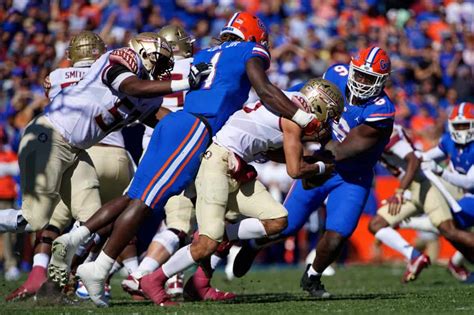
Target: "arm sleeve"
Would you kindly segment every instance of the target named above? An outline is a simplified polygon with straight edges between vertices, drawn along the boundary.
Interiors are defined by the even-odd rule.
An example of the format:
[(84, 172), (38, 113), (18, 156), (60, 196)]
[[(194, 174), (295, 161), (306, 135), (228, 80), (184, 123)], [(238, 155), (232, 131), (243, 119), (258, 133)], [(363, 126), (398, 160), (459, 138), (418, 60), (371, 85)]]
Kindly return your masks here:
[(135, 76), (136, 75), (132, 72), (125, 66), (121, 64), (113, 64), (112, 66), (107, 69), (106, 70), (103, 76), (103, 82), (110, 87), (117, 91), (119, 91), (120, 84), (127, 78), (131, 76)]
[(270, 61), (271, 59), (270, 54), (265, 47), (255, 43), (249, 47), (246, 52), (244, 57), (245, 61), (245, 63), (251, 58), (258, 57), (256, 58), (261, 58), (264, 62), (265, 66), (265, 70), (269, 70), (268, 69), (270, 65)]
[(435, 160), (433, 161), (438, 161), (443, 159), (446, 158), (446, 154), (439, 148), (441, 147), (435, 147), (426, 152), (424, 152), (422, 156), (424, 161)]
[(19, 175), (19, 171), (20, 173), (18, 162), (14, 162), (0, 163), (0, 177), (7, 176), (15, 176)]
[(454, 185), (455, 185), (464, 189), (469, 190), (474, 189), (474, 166), (471, 166), (467, 174), (462, 174), (454, 170), (447, 170), (443, 171), (442, 176), (442, 178)]

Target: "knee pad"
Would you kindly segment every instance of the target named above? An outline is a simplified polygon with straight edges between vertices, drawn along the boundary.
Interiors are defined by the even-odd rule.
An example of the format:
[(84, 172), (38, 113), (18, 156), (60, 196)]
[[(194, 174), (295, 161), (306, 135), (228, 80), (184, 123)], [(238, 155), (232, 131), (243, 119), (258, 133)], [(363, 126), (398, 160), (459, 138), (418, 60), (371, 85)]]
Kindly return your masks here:
[(186, 237), (184, 233), (180, 231), (173, 229), (168, 229), (166, 230), (161, 232), (157, 234), (153, 237), (153, 241), (155, 241), (159, 243), (171, 254), (172, 254), (179, 248), (183, 246), (184, 246)]

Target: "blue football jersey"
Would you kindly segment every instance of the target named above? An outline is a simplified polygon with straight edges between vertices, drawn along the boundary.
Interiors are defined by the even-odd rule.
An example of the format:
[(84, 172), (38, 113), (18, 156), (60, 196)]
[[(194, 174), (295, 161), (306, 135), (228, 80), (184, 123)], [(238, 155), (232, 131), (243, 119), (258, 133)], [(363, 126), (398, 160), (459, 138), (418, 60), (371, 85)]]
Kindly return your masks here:
[[(366, 104), (358, 105), (351, 105), (345, 97), (345, 104), (344, 111), (339, 123), (333, 123), (332, 128), (332, 139), (342, 142), (348, 134), (350, 130), (362, 124), (367, 124), (381, 128), (392, 128), (394, 120), (395, 108), (392, 102), (383, 91), (379, 96), (367, 100)], [(336, 170), (342, 175), (346, 174), (348, 175), (353, 174), (357, 176), (364, 174), (372, 174), (374, 168), (390, 138), (390, 132), (387, 133), (386, 137), (380, 139), (376, 145), (359, 155), (336, 163)], [(343, 95), (346, 95), (346, 91), (349, 69), (348, 65), (342, 64), (337, 64), (329, 68), (322, 77), (337, 85)]]
[(227, 42), (220, 45), (201, 51), (195, 55), (193, 63), (197, 64), (201, 62), (212, 63), (214, 66), (213, 70), (206, 79), (202, 83), (200, 88), (189, 92), (186, 96), (184, 107), (184, 111), (205, 116), (208, 120), (215, 134), (235, 111), (240, 110), (247, 99), (251, 86), (251, 84), (246, 73), (246, 63), (251, 58), (257, 57), (263, 59), (267, 69), (270, 63), (270, 55), (264, 47), (254, 42)]
[(439, 144), (439, 148), (449, 157), (455, 170), (462, 174), (467, 174), (470, 169), (474, 163), (474, 142), (471, 142), (465, 145), (460, 145), (455, 143), (451, 138), (449, 133), (445, 133), (442, 137)]

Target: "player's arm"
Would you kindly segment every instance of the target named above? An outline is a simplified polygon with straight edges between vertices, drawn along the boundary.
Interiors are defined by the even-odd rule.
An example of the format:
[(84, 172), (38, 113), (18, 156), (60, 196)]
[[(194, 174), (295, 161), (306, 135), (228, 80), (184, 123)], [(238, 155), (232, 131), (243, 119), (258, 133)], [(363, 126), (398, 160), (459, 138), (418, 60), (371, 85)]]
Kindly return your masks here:
[[(270, 82), (265, 72), (265, 64), (263, 59), (257, 57), (253, 57), (248, 60), (246, 64), (246, 72), (251, 83), (257, 94), (262, 102), (274, 111), (279, 113), (286, 118), (291, 120), (298, 124), (302, 128), (316, 128), (319, 124), (314, 115), (309, 114), (298, 108), (286, 97), (282, 91)], [(308, 130), (308, 133), (312, 133), (313, 130)]]
[(45, 95), (45, 96), (49, 98), (49, 92), (51, 88), (51, 84), (50, 75), (47, 75), (44, 80), (43, 83), (43, 87)]
[(142, 123), (149, 127), (154, 128), (157, 124), (161, 120), (168, 114), (172, 111), (164, 107), (160, 107), (160, 108), (146, 117), (145, 119), (141, 120)]
[(443, 171), (441, 175), (443, 179), (444, 179), (452, 184), (467, 190), (471, 190), (474, 189), (474, 166), (471, 166), (467, 174), (462, 174), (454, 170), (450, 170), (446, 169)]
[(439, 146), (437, 146), (425, 152), (424, 152), (422, 156), (424, 161), (434, 160), (435, 161), (440, 161), (446, 159), (447, 156)]
[(189, 76), (188, 78), (179, 80), (163, 81), (142, 80), (126, 66), (122, 64), (115, 64), (109, 69), (107, 71), (104, 77), (104, 82), (116, 90), (129, 96), (140, 98), (151, 98), (161, 96), (180, 91), (197, 88), (203, 78), (208, 75), (211, 70), (212, 65), (201, 63), (191, 67)]
[(392, 131), (391, 123), (383, 127), (380, 124), (376, 125), (362, 124), (350, 130), (350, 131), (346, 137), (342, 142), (330, 141), (325, 148), (330, 151), (331, 151), (334, 156), (336, 161), (338, 161), (353, 157), (371, 148), (383, 137), (389, 137)]
[(326, 168), (323, 162), (319, 162), (311, 164), (305, 162), (303, 158), (304, 147), (301, 141), (302, 133), (302, 129), (295, 123), (287, 119), (282, 119), (281, 123), (283, 134), (283, 146), (286, 163), (287, 172), (291, 178), (302, 178), (316, 175), (317, 174), (324, 173)]

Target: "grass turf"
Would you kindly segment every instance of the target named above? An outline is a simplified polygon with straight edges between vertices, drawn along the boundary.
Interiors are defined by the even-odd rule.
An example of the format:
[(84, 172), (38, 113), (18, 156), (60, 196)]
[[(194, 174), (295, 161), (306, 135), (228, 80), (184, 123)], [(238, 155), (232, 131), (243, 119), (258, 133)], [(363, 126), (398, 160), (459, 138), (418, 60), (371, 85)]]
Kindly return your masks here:
[(237, 279), (229, 283), (225, 281), (223, 272), (217, 272), (213, 284), (222, 290), (229, 290), (239, 294), (238, 299), (230, 303), (214, 303), (210, 302), (184, 303), (180, 307), (164, 308), (156, 307), (149, 302), (134, 302), (121, 290), (118, 277), (112, 283), (113, 300), (109, 309), (97, 309), (89, 302), (82, 302), (72, 306), (55, 305), (51, 306), (39, 306), (33, 300), (11, 303), (4, 302), (4, 297), (20, 283), (0, 281), (0, 314), (30, 313), (43, 314), (154, 314), (162, 313), (181, 314), (264, 314), (268, 315), (281, 314), (348, 313), (353, 314), (366, 313), (425, 313), (436, 314), (457, 313), (474, 314), (474, 286), (459, 283), (449, 275), (444, 267), (433, 266), (423, 272), (418, 281), (405, 285), (400, 283), (400, 278), (404, 270), (399, 266), (352, 266), (344, 268), (338, 268), (335, 277), (323, 278), (326, 289), (334, 295), (333, 299), (321, 301), (314, 300), (299, 289), (299, 282), (303, 269), (284, 269), (269, 268), (252, 272), (243, 279)]

